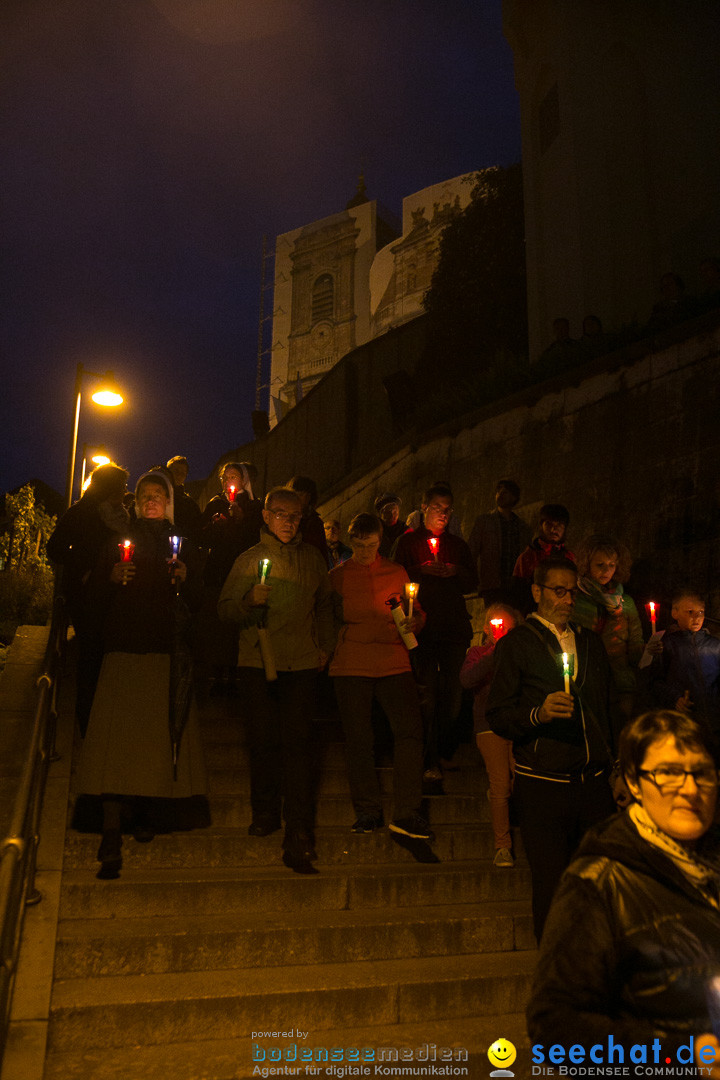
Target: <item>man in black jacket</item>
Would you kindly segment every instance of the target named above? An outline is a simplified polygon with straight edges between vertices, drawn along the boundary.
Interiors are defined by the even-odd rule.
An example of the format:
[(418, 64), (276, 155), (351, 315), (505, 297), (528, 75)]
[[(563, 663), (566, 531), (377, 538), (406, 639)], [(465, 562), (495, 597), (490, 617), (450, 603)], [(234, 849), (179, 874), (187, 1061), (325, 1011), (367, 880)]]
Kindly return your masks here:
[[(538, 609), (525, 624), (515, 629), (497, 644), (495, 669), (486, 715), (492, 731), (512, 741), (516, 765), (514, 799), (533, 884), (533, 913), (536, 938), (540, 939), (555, 888), (586, 829), (615, 811), (608, 778), (615, 753), (618, 730), (611, 701), (612, 679), (606, 652), (599, 637), (570, 623), (577, 587), (576, 567), (563, 560), (550, 559), (537, 566), (532, 591)], [(567, 653), (568, 693), (565, 689), (563, 655)]]
[(415, 661), (418, 678), (425, 688), (425, 698), (422, 708), (426, 735), (425, 780), (441, 780), (440, 759), (450, 762), (458, 746), (457, 718), (461, 702), (460, 670), (473, 634), (464, 596), (476, 589), (477, 571), (467, 543), (447, 529), (453, 506), (452, 490), (446, 485), (437, 483), (424, 493), (422, 504), (425, 525), (400, 535), (391, 557), (405, 568), (411, 580), (420, 584), (418, 602), (427, 615), (425, 627), (419, 635)]

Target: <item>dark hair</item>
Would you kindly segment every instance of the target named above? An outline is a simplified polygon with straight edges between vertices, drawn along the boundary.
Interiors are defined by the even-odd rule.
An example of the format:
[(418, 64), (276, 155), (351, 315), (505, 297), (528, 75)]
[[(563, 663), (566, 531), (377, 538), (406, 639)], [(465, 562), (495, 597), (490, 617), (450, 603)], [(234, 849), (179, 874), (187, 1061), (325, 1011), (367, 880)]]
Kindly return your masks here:
[(118, 495), (122, 496), (125, 492), (129, 476), (129, 472), (116, 464), (111, 462), (95, 467), (90, 476), (90, 483), (85, 494), (93, 500), (101, 502)]
[(374, 510), (378, 515), (384, 507), (389, 504), (396, 504), (399, 508), (401, 504), (401, 498), (392, 493), (386, 492), (376, 497), (374, 504)]
[(318, 495), (316, 483), (311, 478), (300, 475), (295, 475), (288, 483), (287, 487), (296, 492), (301, 493), (306, 493), (310, 495), (310, 505), (314, 508), (318, 499)]
[(172, 466), (176, 464), (181, 464), (185, 466), (189, 471), (189, 466), (187, 457), (180, 455), (176, 455), (167, 461), (166, 466), (168, 469)]
[(242, 475), (243, 469), (243, 463), (232, 461), (227, 461), (221, 466), (219, 474), (221, 480), (223, 479), (225, 474), (228, 469), (232, 468)]
[(382, 538), (383, 532), (383, 526), (382, 522), (376, 515), (368, 513), (358, 513), (352, 520), (348, 528), (348, 535), (350, 538), (363, 539), (369, 536), (377, 534)]
[(705, 750), (717, 764), (717, 747), (710, 729), (705, 724), (677, 711), (668, 709), (649, 711), (630, 721), (622, 730), (619, 741), (619, 763), (621, 772), (626, 779), (635, 782), (649, 746), (657, 740), (669, 735), (673, 736), (680, 749)]
[(433, 498), (437, 496), (444, 498), (448, 498), (452, 503), (454, 500), (453, 493), (450, 485), (445, 482), (439, 481), (429, 487), (423, 494), (422, 501), (422, 505), (429, 505)]
[(498, 480), (495, 489), (496, 494), (501, 487), (506, 489), (514, 496), (516, 503), (519, 501), (520, 495), (520, 489), (518, 484), (513, 479), (502, 479)]
[(690, 586), (682, 586), (673, 592), (671, 600), (671, 607), (673, 607), (685, 598), (699, 599), (705, 605), (705, 597), (701, 591)]
[(594, 554), (598, 551), (614, 554), (618, 563), (612, 580), (624, 584), (629, 580), (632, 563), (632, 559), (628, 548), (611, 537), (599, 534), (594, 534), (584, 538), (577, 552), (577, 567), (579, 576), (584, 577), (589, 575), (589, 566)]
[(336, 519), (332, 519), (328, 518), (329, 519), (324, 520), (323, 525), (324, 528), (329, 525), (336, 528), (339, 532), (341, 529), (341, 525), (340, 521)]
[(533, 576), (533, 584), (541, 586), (546, 583), (548, 575), (554, 570), (571, 571), (577, 579), (578, 574), (578, 570), (575, 564), (568, 559), (560, 558), (549, 558), (539, 562), (535, 568)]
[(539, 514), (539, 519), (540, 523), (546, 520), (557, 521), (563, 523), (567, 528), (570, 518), (569, 513), (566, 507), (561, 504), (544, 504), (541, 508)]
[(284, 499), (295, 502), (299, 505), (302, 503), (298, 492), (286, 486), (278, 486), (273, 488), (266, 494), (264, 502), (264, 509), (268, 510), (271, 509), (272, 502), (276, 499)]

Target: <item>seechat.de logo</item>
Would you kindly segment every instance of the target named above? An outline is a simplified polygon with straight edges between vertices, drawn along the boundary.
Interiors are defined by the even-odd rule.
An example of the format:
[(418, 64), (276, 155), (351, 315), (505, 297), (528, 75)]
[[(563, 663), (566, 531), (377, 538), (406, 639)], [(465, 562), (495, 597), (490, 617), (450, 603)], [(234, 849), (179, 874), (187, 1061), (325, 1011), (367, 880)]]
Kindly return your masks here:
[(514, 1077), (514, 1073), (508, 1069), (515, 1061), (517, 1056), (517, 1052), (513, 1043), (508, 1040), (503, 1038), (499, 1038), (488, 1048), (488, 1058), (491, 1064), (494, 1068), (489, 1077)]

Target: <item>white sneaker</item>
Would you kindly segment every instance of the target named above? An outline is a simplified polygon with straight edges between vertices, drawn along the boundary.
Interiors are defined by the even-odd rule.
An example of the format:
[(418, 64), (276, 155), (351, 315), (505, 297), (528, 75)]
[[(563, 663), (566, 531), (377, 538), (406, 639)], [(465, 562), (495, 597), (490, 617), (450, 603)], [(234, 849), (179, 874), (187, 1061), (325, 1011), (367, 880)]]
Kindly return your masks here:
[(506, 848), (501, 848), (496, 851), (493, 861), (495, 867), (510, 868), (514, 867), (514, 858), (510, 850)]

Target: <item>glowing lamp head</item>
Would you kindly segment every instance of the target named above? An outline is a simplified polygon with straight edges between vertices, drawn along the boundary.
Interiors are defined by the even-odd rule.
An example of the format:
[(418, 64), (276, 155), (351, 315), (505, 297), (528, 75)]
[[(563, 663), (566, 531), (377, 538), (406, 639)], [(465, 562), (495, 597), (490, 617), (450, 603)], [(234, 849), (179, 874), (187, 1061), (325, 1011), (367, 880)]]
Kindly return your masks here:
[(92, 394), (92, 400), (98, 404), (107, 407), (114, 407), (123, 404), (123, 399), (121, 395), (111, 390), (102, 390)]

